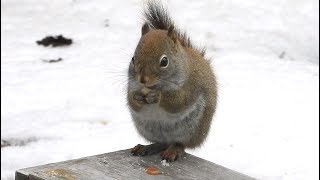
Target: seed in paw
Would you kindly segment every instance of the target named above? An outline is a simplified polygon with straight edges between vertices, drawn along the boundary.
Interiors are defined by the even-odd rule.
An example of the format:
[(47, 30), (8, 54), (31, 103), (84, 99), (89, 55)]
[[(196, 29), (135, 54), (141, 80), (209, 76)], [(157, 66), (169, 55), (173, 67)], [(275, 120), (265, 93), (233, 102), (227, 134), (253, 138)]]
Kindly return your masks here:
[(143, 88), (142, 88), (141, 92), (145, 95), (146, 95), (152, 90), (150, 89), (145, 87)]

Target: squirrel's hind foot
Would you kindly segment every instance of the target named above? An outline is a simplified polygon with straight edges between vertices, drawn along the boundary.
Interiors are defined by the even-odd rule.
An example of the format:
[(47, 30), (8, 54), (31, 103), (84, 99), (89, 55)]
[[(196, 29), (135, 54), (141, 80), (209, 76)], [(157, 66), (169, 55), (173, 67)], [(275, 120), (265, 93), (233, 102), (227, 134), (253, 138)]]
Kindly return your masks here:
[(152, 143), (154, 144), (147, 145), (143, 145), (139, 144), (134, 147), (131, 151), (131, 154), (135, 156), (142, 156), (155, 154), (160, 152), (166, 149), (167, 147), (168, 149), (168, 145), (163, 144), (159, 143)]
[(171, 162), (180, 159), (183, 154), (184, 152), (185, 154), (184, 147), (184, 146), (180, 144), (175, 144), (171, 145), (164, 151), (160, 154), (161, 158), (164, 160)]

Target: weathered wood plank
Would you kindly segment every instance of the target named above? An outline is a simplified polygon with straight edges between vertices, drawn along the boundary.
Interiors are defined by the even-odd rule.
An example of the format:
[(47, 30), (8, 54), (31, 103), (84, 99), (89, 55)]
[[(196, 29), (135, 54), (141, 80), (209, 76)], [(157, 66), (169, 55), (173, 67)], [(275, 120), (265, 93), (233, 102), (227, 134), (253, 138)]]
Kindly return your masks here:
[[(189, 154), (186, 154), (178, 161), (167, 164), (162, 163), (159, 155), (140, 157), (130, 155), (130, 150), (123, 150), (121, 151), (113, 152), (99, 155), (61, 162), (23, 169), (16, 171), (16, 180), (23, 180), (28, 179), (32, 180), (47, 179), (51, 180), (62, 179), (69, 180), (78, 179), (82, 180), (97, 179), (162, 179), (166, 180), (173, 179), (193, 179), (202, 180), (206, 179), (215, 180), (252, 180), (253, 178), (205, 160)], [(162, 173), (159, 175), (150, 175), (145, 172), (145, 169), (151, 166), (155, 167)]]

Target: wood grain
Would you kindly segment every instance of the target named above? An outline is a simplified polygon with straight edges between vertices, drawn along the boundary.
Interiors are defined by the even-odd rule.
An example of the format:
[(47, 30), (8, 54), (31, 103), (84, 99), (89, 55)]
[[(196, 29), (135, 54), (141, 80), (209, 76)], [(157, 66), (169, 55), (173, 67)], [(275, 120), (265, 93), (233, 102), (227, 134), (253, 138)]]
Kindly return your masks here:
[[(176, 179), (219, 180), (253, 180), (253, 178), (197, 157), (186, 153), (181, 159), (175, 162), (171, 162), (168, 164), (162, 163), (159, 155), (140, 157), (130, 155), (130, 150), (122, 150), (120, 151), (114, 152), (67, 161), (55, 163), (23, 169), (16, 171), (15, 180), (23, 180), (27, 179), (32, 180), (46, 179), (53, 180), (59, 179), (70, 180), (78, 179), (83, 180), (97, 179), (95, 180), (106, 179), (159, 179), (163, 180)], [(159, 175), (151, 175), (146, 172), (147, 167), (154, 167), (161, 172)]]

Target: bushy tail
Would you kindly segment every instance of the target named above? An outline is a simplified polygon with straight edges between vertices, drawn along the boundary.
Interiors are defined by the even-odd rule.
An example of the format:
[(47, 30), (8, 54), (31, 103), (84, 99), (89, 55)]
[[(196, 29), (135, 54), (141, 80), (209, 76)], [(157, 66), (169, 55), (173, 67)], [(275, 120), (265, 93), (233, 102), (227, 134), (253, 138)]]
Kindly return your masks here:
[[(145, 21), (148, 22), (151, 27), (155, 29), (168, 30), (171, 25), (175, 26), (174, 25), (174, 23), (167, 11), (160, 3), (155, 0), (149, 0), (147, 3), (147, 7), (145, 11), (144, 12)], [(205, 49), (203, 48), (199, 48), (195, 46), (191, 43), (190, 37), (184, 32), (180, 30), (175, 27), (174, 30), (175, 31), (180, 42), (182, 46), (194, 49), (196, 51), (203, 56), (205, 55)]]

